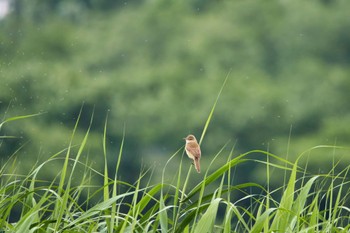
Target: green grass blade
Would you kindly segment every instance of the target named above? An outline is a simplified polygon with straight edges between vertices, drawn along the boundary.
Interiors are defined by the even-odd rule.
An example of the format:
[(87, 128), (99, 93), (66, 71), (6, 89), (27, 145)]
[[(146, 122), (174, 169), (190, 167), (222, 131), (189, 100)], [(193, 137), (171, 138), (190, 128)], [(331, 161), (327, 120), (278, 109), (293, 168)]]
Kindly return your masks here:
[(106, 142), (107, 138), (107, 132), (108, 114), (105, 121), (105, 122), (103, 134), (103, 139), (102, 143), (103, 147), (104, 165), (104, 169), (103, 184), (103, 199), (106, 200), (109, 198), (109, 187), (108, 182), (109, 184), (108, 177), (108, 173), (107, 156)]
[(0, 131), (2, 127), (2, 126), (7, 123), (13, 121), (24, 119), (33, 117), (38, 116), (43, 114), (45, 113), (36, 113), (38, 114), (33, 114), (20, 116), (16, 116), (14, 117), (8, 118), (2, 122), (0, 124)]
[(290, 215), (290, 211), (292, 211), (292, 206), (294, 201), (295, 187), (297, 168), (297, 161), (294, 165), (294, 166), (290, 175), (289, 181), (287, 185), (286, 189), (283, 194), (277, 211), (271, 226), (271, 230), (281, 232), (286, 232), (288, 228), (289, 224)]
[(231, 233), (231, 223), (233, 212), (232, 208), (227, 207), (226, 210), (225, 216), (224, 220), (223, 225), (224, 230), (223, 233)]
[[(115, 171), (115, 175), (113, 185), (112, 197), (116, 197), (118, 193), (118, 182), (117, 178), (119, 166), (120, 166), (123, 149), (124, 144), (125, 132), (125, 126), (123, 130), (123, 135), (121, 143), (119, 150), (118, 160), (116, 166)], [(116, 215), (118, 215), (116, 206), (116, 202), (112, 204), (111, 213), (111, 219), (110, 228), (110, 232), (113, 232), (113, 229), (115, 225), (118, 225), (118, 221), (116, 220), (115, 219)]]
[(268, 222), (269, 219), (272, 212), (276, 211), (276, 208), (271, 208), (269, 209), (268, 209), (261, 215), (256, 219), (255, 223), (252, 228), (250, 232), (253, 233), (258, 233), (262, 232), (262, 231), (265, 226), (266, 222)]
[(319, 197), (319, 193), (316, 193), (316, 195), (312, 202), (310, 206), (310, 210), (311, 214), (309, 221), (308, 219), (309, 224), (309, 228), (308, 233), (314, 233), (316, 232), (319, 221), (319, 210), (318, 205)]
[(240, 213), (240, 212), (236, 206), (231, 203), (229, 203), (229, 205), (236, 217), (237, 217), (239, 225), (243, 225), (244, 231), (245, 232), (249, 232), (250, 229), (244, 218), (244, 215)]
[(63, 228), (60, 229), (66, 230), (69, 229), (73, 227), (79, 223), (92, 218), (93, 216), (98, 215), (105, 210), (109, 208), (113, 203), (118, 201), (118, 200), (123, 198), (134, 194), (134, 192), (129, 192), (113, 197), (107, 200), (97, 204), (91, 208), (84, 212), (77, 218), (73, 220)]
[[(177, 180), (175, 192), (174, 197), (173, 206), (173, 227), (171, 228), (176, 229), (177, 227), (178, 221), (180, 217), (180, 211), (179, 211), (182, 207), (183, 203), (182, 200), (184, 199), (184, 195), (185, 193), (180, 191), (181, 189), (181, 175), (183, 158), (184, 153), (182, 153), (182, 157), (181, 158), (177, 175)], [(187, 187), (186, 186), (186, 181), (184, 185), (184, 187)], [(189, 176), (189, 172), (188, 170), (188, 174)], [(185, 188), (183, 190), (184, 192)], [(180, 196), (181, 194), (181, 198)]]
[[(103, 185), (103, 200), (105, 201), (109, 199), (109, 178), (108, 173), (107, 154), (107, 148), (106, 144), (107, 138), (107, 133), (108, 117), (108, 113), (105, 120), (105, 121), (103, 133), (103, 137), (102, 144), (103, 148), (104, 166)], [(113, 232), (114, 224), (114, 216), (113, 209), (112, 211), (106, 210), (105, 213), (106, 215), (111, 214), (111, 218), (109, 219), (108, 217), (106, 220), (107, 230), (108, 228), (107, 232)], [(115, 202), (113, 206), (112, 204), (112, 209), (115, 205)]]
[[(72, 182), (75, 169), (81, 155), (85, 147), (88, 137), (92, 123), (93, 115), (92, 115), (89, 126), (81, 144), (79, 148), (75, 159), (72, 168), (68, 181), (63, 194), (61, 206), (56, 206), (56, 208), (59, 208), (58, 213), (58, 218), (55, 225), (55, 230), (57, 230), (60, 224), (64, 214), (70, 215), (70, 211), (68, 207), (68, 200), (70, 196), (71, 186), (71, 182)], [(69, 154), (67, 154), (64, 166), (68, 165)], [(67, 167), (65, 167), (66, 171)], [(59, 189), (59, 191), (63, 191), (61, 190)], [(77, 128), (77, 123), (76, 126)], [(67, 165), (66, 163), (67, 160)], [(63, 183), (62, 186), (63, 188)]]
[(138, 212), (139, 212), (143, 211), (145, 207), (149, 204), (150, 200), (152, 200), (156, 194), (160, 191), (163, 186), (162, 184), (157, 184), (148, 192), (140, 200), (135, 203), (137, 203), (134, 208)]
[(168, 219), (167, 210), (164, 201), (163, 194), (161, 194), (159, 202), (160, 202), (159, 215), (160, 222), (161, 228), (161, 232), (163, 233), (167, 233), (168, 231)]
[(27, 233), (33, 232), (33, 228), (31, 231), (31, 225), (40, 219), (38, 219), (38, 214), (39, 210), (34, 210), (36, 211), (31, 211), (30, 214), (23, 216), (23, 218), (21, 218), (25, 221), (19, 223), (16, 227), (16, 232), (29, 232)]
[(288, 219), (290, 223), (289, 229), (295, 229), (295, 224), (298, 222), (296, 221), (292, 221), (292, 217), (293, 219), (294, 217), (298, 219), (302, 214), (305, 207), (306, 202), (308, 197), (309, 197), (309, 194), (311, 187), (319, 176), (314, 176), (302, 187), (299, 194), (298, 195), (297, 199), (294, 201), (292, 209), (292, 212), (294, 216), (290, 216), (290, 218)]
[(248, 161), (243, 159), (241, 159), (247, 155), (248, 154), (243, 154), (233, 159), (232, 160), (221, 167), (217, 169), (217, 170), (207, 177), (191, 190), (184, 201), (186, 201), (196, 194), (197, 193), (198, 193), (204, 183), (205, 187), (206, 186), (219, 178), (229, 169), (243, 162)]
[[(65, 158), (65, 159), (61, 172), (60, 181), (58, 187), (58, 196), (61, 196), (63, 192), (64, 194), (64, 189), (63, 187), (66, 181), (66, 175), (67, 177), (69, 159), (74, 137), (77, 130), (78, 124), (81, 116), (82, 110), (82, 108), (81, 108), (76, 122), (72, 133), (70, 141)], [(59, 228), (62, 220), (63, 212), (66, 208), (66, 203), (63, 201), (56, 201), (54, 211), (52, 216), (52, 220), (57, 220), (54, 228), (56, 232)]]
[(207, 130), (215, 109), (218, 101), (225, 86), (231, 72), (231, 70), (230, 70), (227, 75), (220, 90), (214, 103), (209, 115), (207, 119), (203, 130), (202, 133), (199, 143), (200, 144), (202, 143), (202, 139), (203, 140)]
[(206, 209), (209, 205), (210, 204), (203, 204), (201, 207), (200, 206), (198, 211), (196, 206), (193, 208), (182, 212), (182, 214), (184, 217), (179, 224), (178, 223), (176, 230), (175, 228), (175, 233), (181, 233), (185, 231), (185, 229), (190, 229), (190, 223), (195, 219), (197, 211), (200, 213)]
[(221, 200), (221, 198), (217, 198), (213, 200), (212, 201), (207, 210), (203, 215), (199, 221), (195, 228), (195, 233), (203, 233), (207, 232), (209, 233), (213, 232), (215, 220), (217, 216), (218, 207)]

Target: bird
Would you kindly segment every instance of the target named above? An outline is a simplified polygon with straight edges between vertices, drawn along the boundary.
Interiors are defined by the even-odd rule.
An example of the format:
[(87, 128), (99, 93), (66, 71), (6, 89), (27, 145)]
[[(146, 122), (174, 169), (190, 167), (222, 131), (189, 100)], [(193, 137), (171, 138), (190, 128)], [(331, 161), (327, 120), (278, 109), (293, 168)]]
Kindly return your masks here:
[(198, 173), (200, 173), (200, 166), (201, 150), (199, 145), (194, 135), (190, 134), (188, 136), (184, 138), (186, 141), (185, 150), (189, 158), (193, 160), (195, 168)]

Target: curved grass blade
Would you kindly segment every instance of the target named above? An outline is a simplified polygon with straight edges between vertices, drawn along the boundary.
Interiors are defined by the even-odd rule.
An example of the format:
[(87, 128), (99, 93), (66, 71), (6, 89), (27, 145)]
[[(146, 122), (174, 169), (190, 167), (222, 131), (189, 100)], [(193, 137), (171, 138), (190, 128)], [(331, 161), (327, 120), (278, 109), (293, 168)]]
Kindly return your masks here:
[(33, 117), (38, 116), (43, 114), (45, 113), (36, 113), (38, 114), (33, 114), (20, 116), (16, 116), (14, 117), (8, 118), (2, 122), (0, 124), (0, 131), (2, 127), (5, 123), (7, 123), (13, 121), (24, 119)]
[(202, 139), (203, 141), (205, 135), (210, 122), (213, 115), (214, 111), (216, 107), (216, 105), (220, 97), (224, 87), (225, 87), (227, 81), (230, 74), (232, 70), (231, 68), (227, 75), (219, 92), (215, 101), (208, 117), (203, 130), (199, 143), (199, 146), (202, 142)]
[(215, 220), (217, 216), (218, 207), (221, 200), (221, 198), (217, 198), (213, 200), (212, 201), (208, 208), (201, 218), (197, 224), (195, 228), (195, 233), (204, 233), (208, 232), (209, 233), (213, 232)]
[(254, 233), (258, 233), (262, 232), (262, 228), (263, 229), (266, 222), (267, 221), (268, 221), (271, 215), (275, 210), (276, 212), (276, 208), (271, 208), (267, 210), (261, 215), (257, 218), (255, 223), (252, 228), (250, 232)]

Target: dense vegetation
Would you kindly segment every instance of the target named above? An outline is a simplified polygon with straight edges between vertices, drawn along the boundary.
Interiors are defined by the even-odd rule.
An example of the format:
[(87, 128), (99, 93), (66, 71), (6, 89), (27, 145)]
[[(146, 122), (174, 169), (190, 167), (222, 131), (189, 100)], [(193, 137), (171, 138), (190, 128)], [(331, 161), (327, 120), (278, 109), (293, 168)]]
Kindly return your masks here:
[[(118, 178), (123, 154), (124, 137), (119, 148), (118, 160), (114, 166), (114, 179), (108, 171), (106, 138), (107, 122), (104, 129), (103, 144), (104, 171), (100, 172), (92, 168), (88, 159), (81, 159), (88, 140), (91, 124), (79, 145), (77, 153), (72, 154), (72, 144), (80, 118), (79, 117), (73, 131), (69, 147), (64, 151), (57, 153), (41, 164), (35, 164), (27, 175), (16, 174), (17, 163), (15, 158), (11, 158), (0, 168), (0, 230), (8, 232), (194, 232), (211, 232), (348, 232), (350, 228), (349, 209), (347, 205), (349, 200), (349, 184), (348, 175), (350, 166), (338, 173), (334, 172), (337, 164), (333, 163), (333, 169), (323, 175), (313, 175), (299, 165), (299, 160), (307, 154), (300, 155), (294, 164), (275, 155), (264, 151), (255, 150), (233, 157), (233, 149), (227, 154), (221, 149), (211, 161), (210, 167), (219, 156), (227, 156), (226, 163), (211, 173), (205, 172), (203, 180), (193, 187), (190, 183), (194, 176), (191, 167), (186, 172), (183, 168), (183, 159), (177, 165), (178, 169), (175, 174), (168, 174), (168, 167), (175, 164), (173, 159), (180, 156), (181, 148), (171, 156), (162, 169), (161, 182), (157, 183), (151, 182), (153, 171), (148, 169), (141, 172), (137, 180), (131, 184)], [(264, 166), (266, 183), (262, 185), (254, 182), (237, 183), (235, 172), (238, 164), (257, 163)], [(273, 169), (281, 169), (284, 173), (285, 183), (281, 187), (274, 189), (269, 185)], [(53, 180), (39, 179), (42, 169), (52, 166), (61, 169)], [(340, 150), (341, 148), (323, 146), (311, 150)], [(103, 178), (103, 185), (93, 183), (94, 175)], [(164, 180), (167, 175), (172, 177), (171, 183)], [(260, 155), (260, 159), (251, 158), (254, 153)], [(16, 120), (21, 118), (12, 118), (0, 125)], [(207, 130), (205, 126), (202, 137)], [(208, 124), (212, 115), (209, 115)]]
[[(247, 151), (260, 150), (278, 155), (276, 166), (281, 166), (283, 158), (293, 163), (303, 151), (308, 151), (298, 162), (301, 167), (307, 166), (308, 174), (328, 174), (331, 179), (338, 174), (348, 183), (349, 152), (337, 146), (348, 146), (350, 139), (350, 109), (347, 104), (350, 97), (350, 36), (348, 15), (349, 1), (280, 1), (276, 2), (256, 1), (177, 1), (172, 3), (160, 1), (115, 1), (71, 0), (30, 1), (12, 0), (12, 13), (0, 20), (0, 123), (19, 115), (40, 114), (33, 117), (8, 122), (0, 127), (0, 155), (3, 171), (12, 167), (2, 165), (12, 156), (16, 170), (11, 172), (32, 179), (32, 171), (40, 166), (40, 177), (58, 181), (57, 176), (63, 165), (41, 166), (67, 148), (74, 154), (80, 153), (86, 170), (102, 171), (106, 163), (109, 174), (114, 174), (120, 142), (124, 139), (123, 156), (118, 175), (130, 185), (138, 179), (146, 189), (161, 182), (160, 177), (168, 184), (172, 184), (173, 174), (177, 174), (182, 156), (175, 156), (162, 177), (162, 170), (171, 155), (183, 145), (183, 137), (190, 133), (200, 136), (222, 83), (228, 77), (202, 144), (202, 168), (211, 174), (226, 164), (232, 147), (234, 157)], [(251, 182), (277, 190), (274, 200), (279, 203), (281, 191), (286, 184), (285, 169), (271, 169), (268, 183), (266, 179), (266, 167), (255, 161), (235, 166), (236, 184)], [(109, 149), (104, 154), (108, 162), (104, 162), (102, 137), (106, 118), (109, 122), (104, 141)], [(151, 181), (140, 179), (140, 170), (152, 169)], [(191, 188), (203, 180), (203, 173), (188, 180)], [(103, 176), (88, 176), (91, 183), (97, 185), (105, 180)], [(89, 127), (89, 136), (83, 151), (79, 152), (80, 145)], [(63, 195), (54, 182), (44, 187), (57, 191), (57, 197)], [(251, 160), (261, 161), (261, 153), (248, 153)], [(332, 145), (321, 150), (307, 150), (320, 145)], [(79, 115), (80, 119), (74, 133), (74, 139), (70, 139)], [(191, 162), (184, 160), (184, 168), (186, 173)], [(326, 181), (326, 191), (332, 187)], [(221, 149), (220, 156), (212, 160)], [(24, 178), (24, 188), (29, 183)], [(342, 200), (349, 200), (345, 194)]]

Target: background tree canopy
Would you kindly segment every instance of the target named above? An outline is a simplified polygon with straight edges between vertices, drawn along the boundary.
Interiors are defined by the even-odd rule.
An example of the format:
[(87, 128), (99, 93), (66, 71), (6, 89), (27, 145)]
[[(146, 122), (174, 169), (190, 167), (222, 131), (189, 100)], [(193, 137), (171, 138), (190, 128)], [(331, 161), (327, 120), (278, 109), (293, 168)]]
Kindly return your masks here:
[[(78, 131), (82, 136), (87, 129), (94, 109), (93, 123), (87, 155), (98, 167), (102, 166), (101, 144), (103, 127), (108, 113), (109, 160), (116, 161), (124, 124), (126, 128), (126, 145), (122, 162), (126, 177), (133, 179), (133, 170), (137, 178), (141, 164), (163, 166), (170, 156), (184, 144), (182, 138), (191, 132), (199, 137), (214, 101), (226, 75), (231, 72), (202, 145), (204, 171), (215, 154), (231, 139), (230, 147), (235, 143), (235, 154), (253, 149), (263, 149), (291, 159), (311, 147), (322, 144), (347, 146), (350, 141), (350, 110), (348, 102), (350, 98), (350, 21), (348, 15), (350, 1), (196, 1), (109, 1), (79, 0), (23, 1), (12, 1), (12, 12), (0, 21), (0, 116), (4, 119), (8, 117), (43, 112), (43, 115), (4, 126), (0, 135), (15, 135), (15, 139), (2, 139), (0, 148), (2, 161), (13, 153), (24, 143), (28, 143), (17, 153), (23, 170), (30, 169), (38, 159), (44, 159), (67, 147), (71, 133), (82, 105), (83, 109)], [(333, 152), (308, 158), (311, 169), (320, 170), (328, 166), (332, 156), (350, 156)], [(259, 179), (259, 167), (247, 175), (245, 170), (240, 171), (243, 177), (252, 180)], [(227, 159), (223, 154), (216, 165), (221, 166)], [(56, 176), (53, 170), (47, 171), (49, 176)]]

